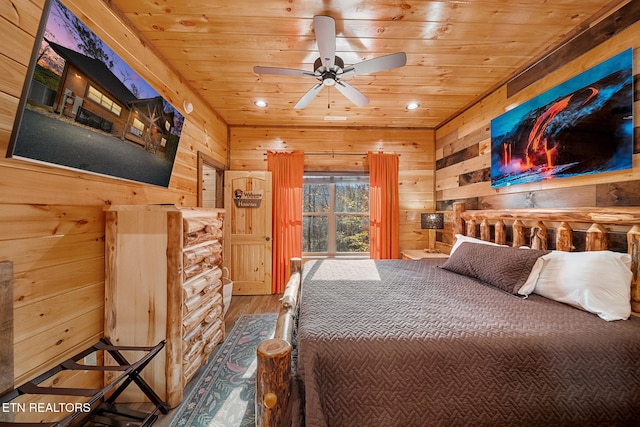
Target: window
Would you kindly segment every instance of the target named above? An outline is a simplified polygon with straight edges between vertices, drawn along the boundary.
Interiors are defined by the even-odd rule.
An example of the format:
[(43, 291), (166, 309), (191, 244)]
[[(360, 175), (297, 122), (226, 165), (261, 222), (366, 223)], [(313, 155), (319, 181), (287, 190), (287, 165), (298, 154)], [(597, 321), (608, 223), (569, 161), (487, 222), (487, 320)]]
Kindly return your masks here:
[(130, 130), (132, 134), (139, 136), (137, 137), (141, 137), (144, 131), (145, 127), (144, 123), (137, 118), (133, 118), (133, 123)]
[(305, 176), (303, 186), (303, 253), (308, 256), (351, 256), (355, 255), (368, 256), (369, 252), (369, 181), (368, 176)]
[(89, 85), (87, 97), (118, 116), (120, 116), (122, 110), (121, 106), (116, 103), (93, 86)]

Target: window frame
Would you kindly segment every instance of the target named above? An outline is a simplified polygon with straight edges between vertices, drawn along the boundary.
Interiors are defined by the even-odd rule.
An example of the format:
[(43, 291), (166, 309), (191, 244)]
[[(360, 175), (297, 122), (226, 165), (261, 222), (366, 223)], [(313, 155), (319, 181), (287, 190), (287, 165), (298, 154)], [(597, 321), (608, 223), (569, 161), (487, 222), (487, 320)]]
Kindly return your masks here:
[(303, 183), (303, 193), (305, 184), (320, 184), (324, 183), (329, 184), (329, 212), (304, 212), (304, 205), (302, 214), (303, 222), (305, 217), (327, 217), (328, 229), (327, 252), (304, 252), (304, 246), (302, 255), (304, 259), (325, 258), (339, 258), (366, 259), (370, 258), (370, 251), (364, 252), (338, 252), (336, 248), (337, 227), (338, 217), (350, 217), (357, 216), (370, 218), (370, 209), (366, 212), (335, 212), (335, 203), (336, 185), (342, 178), (357, 179), (356, 183), (365, 183), (369, 185), (369, 173), (319, 173), (309, 172), (304, 174)]
[(130, 132), (139, 137), (141, 137), (144, 133), (146, 125), (141, 120), (134, 116), (131, 127)]
[(95, 86), (88, 84), (86, 98), (99, 105), (103, 108), (109, 111), (113, 114), (119, 117), (121, 116), (122, 108), (118, 103), (105, 94)]

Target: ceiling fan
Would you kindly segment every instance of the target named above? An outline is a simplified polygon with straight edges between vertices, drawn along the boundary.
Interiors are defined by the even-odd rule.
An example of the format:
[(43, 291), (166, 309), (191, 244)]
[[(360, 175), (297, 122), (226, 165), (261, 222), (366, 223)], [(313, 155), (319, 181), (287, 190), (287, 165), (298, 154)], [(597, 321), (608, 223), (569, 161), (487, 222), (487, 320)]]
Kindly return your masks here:
[(341, 79), (361, 74), (368, 74), (400, 67), (406, 65), (406, 54), (401, 52), (367, 60), (350, 66), (345, 67), (343, 60), (335, 55), (336, 47), (336, 39), (335, 20), (329, 16), (316, 15), (313, 19), (318, 49), (320, 57), (315, 60), (313, 72), (295, 69), (274, 67), (255, 66), (253, 71), (257, 74), (270, 74), (309, 77), (315, 78), (319, 82), (303, 95), (293, 108), (298, 109), (303, 109), (311, 102), (324, 86), (334, 87), (356, 105), (361, 107), (369, 103), (369, 99), (360, 91)]

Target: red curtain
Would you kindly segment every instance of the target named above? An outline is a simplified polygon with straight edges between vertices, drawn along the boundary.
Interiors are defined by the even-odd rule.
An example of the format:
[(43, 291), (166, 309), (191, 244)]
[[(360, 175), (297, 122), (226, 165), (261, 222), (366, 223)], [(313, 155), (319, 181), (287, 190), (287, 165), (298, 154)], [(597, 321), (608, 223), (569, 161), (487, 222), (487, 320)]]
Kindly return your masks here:
[(302, 192), (304, 169), (304, 156), (302, 152), (281, 153), (267, 152), (268, 169), (272, 174), (272, 233), (273, 238), (272, 253), (272, 293), (283, 293), (289, 277), (290, 261), (291, 257), (301, 257), (302, 253)]
[(399, 186), (398, 182), (399, 160), (398, 155), (394, 154), (375, 153), (369, 152), (368, 157), (370, 180), (370, 259), (399, 259)]

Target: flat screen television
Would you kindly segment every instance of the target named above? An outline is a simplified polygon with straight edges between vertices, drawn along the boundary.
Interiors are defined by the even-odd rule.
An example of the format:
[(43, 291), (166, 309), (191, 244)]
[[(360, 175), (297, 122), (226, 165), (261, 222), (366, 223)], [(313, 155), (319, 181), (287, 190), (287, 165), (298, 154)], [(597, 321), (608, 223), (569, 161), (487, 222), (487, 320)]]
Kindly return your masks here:
[(15, 120), (7, 155), (9, 157), (153, 185), (168, 187), (184, 121), (184, 117), (112, 50), (59, 0), (46, 0), (41, 22)]

